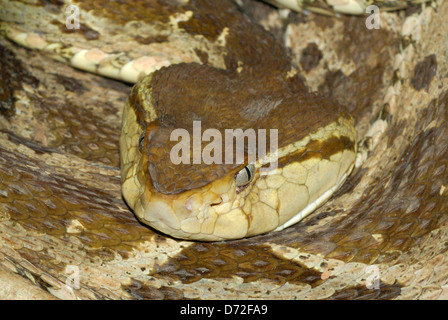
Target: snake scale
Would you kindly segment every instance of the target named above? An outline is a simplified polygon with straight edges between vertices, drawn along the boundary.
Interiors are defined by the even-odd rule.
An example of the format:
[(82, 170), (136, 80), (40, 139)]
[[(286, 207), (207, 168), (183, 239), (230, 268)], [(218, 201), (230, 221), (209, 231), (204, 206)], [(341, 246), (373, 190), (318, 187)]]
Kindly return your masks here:
[[(0, 84), (0, 260), (3, 271), (9, 270), (31, 280), (28, 285), (42, 288), (59, 298), (192, 299), (201, 298), (342, 299), (447, 298), (447, 174), (448, 132), (447, 51), (448, 6), (442, 0), (393, 12), (381, 12), (381, 29), (366, 29), (365, 17), (325, 17), (304, 12), (286, 14), (264, 4), (248, 1), (201, 1), (153, 0), (150, 7), (136, 0), (132, 3), (73, 1), (81, 10), (80, 29), (66, 30), (68, 1), (8, 1), (2, 3), (0, 52), (2, 77)], [(145, 67), (158, 68), (182, 62), (197, 62), (189, 73), (197, 76), (196, 81), (183, 80), (175, 68), (185, 68), (184, 64), (171, 67), (173, 78), (160, 76), (161, 88), (168, 87), (175, 80), (186, 86), (207, 86), (207, 79), (201, 78), (204, 63), (238, 72), (253, 63), (255, 80), (263, 78), (256, 72), (289, 73), (289, 80), (280, 79), (259, 85), (260, 93), (270, 88), (303, 92), (305, 84), (324, 95), (321, 101), (340, 101), (356, 119), (357, 140), (362, 142), (356, 167), (348, 180), (331, 200), (301, 222), (283, 230), (232, 241), (198, 242), (171, 238), (139, 223), (122, 199), (118, 145), (122, 113), (131, 89), (130, 85), (93, 74), (98, 73), (132, 82), (140, 77)], [(187, 37), (164, 33), (165, 27), (176, 25)], [(91, 62), (86, 72), (71, 68), (86, 60)], [(144, 32), (147, 23), (162, 31), (156, 35)], [(278, 120), (286, 124), (293, 116), (286, 113)], [(330, 112), (321, 112), (318, 116), (320, 124)], [(257, 81), (246, 79), (248, 92)], [(264, 32), (257, 22), (270, 29), (275, 36)], [(287, 53), (276, 43), (285, 41)], [(266, 45), (259, 52), (259, 42)]]

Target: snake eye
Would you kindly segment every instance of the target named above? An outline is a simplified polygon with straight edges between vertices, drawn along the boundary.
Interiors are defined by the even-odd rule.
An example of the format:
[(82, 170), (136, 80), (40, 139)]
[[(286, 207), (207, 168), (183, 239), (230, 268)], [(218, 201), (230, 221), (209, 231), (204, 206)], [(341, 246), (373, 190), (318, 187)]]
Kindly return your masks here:
[(246, 185), (251, 182), (254, 176), (255, 170), (255, 166), (252, 164), (248, 164), (248, 165), (238, 172), (235, 177), (237, 187), (241, 187)]
[(139, 139), (138, 143), (138, 147), (140, 151), (141, 152), (142, 152), (144, 144), (145, 135), (143, 132)]

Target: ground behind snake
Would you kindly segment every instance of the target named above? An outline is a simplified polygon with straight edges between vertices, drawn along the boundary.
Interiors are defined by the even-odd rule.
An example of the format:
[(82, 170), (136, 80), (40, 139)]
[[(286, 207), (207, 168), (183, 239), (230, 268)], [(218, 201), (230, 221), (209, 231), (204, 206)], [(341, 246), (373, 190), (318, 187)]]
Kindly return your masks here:
[[(0, 39), (1, 69), (0, 174), (0, 260), (3, 269), (15, 272), (31, 280), (32, 285), (40, 287), (62, 298), (113, 298), (177, 299), (190, 298), (350, 299), (354, 298), (391, 299), (395, 298), (446, 299), (448, 276), (447, 192), (448, 126), (447, 54), (448, 4), (438, 0), (438, 7), (382, 14), (382, 27), (377, 31), (368, 30), (362, 17), (323, 18), (319, 16), (291, 15), (286, 42), (310, 87), (340, 101), (356, 114), (361, 139), (373, 124), (383, 129), (367, 141), (372, 148), (366, 160), (331, 201), (301, 223), (283, 231), (237, 241), (210, 243), (179, 241), (163, 236), (139, 224), (121, 199), (117, 146), (121, 110), (131, 87), (122, 83), (72, 69), (49, 58)], [(262, 13), (254, 12), (253, 17), (265, 23), (274, 19), (274, 33), (285, 31), (276, 12), (263, 6)], [(80, 288), (72, 290), (65, 285), (74, 267), (79, 269)], [(368, 290), (366, 283), (373, 270), (379, 273), (379, 287)]]

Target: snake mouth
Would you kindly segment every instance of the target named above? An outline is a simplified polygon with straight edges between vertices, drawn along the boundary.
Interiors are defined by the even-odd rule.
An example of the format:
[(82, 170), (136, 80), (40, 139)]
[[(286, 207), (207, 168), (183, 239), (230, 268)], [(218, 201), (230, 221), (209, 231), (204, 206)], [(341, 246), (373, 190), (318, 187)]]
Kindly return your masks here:
[(295, 215), (290, 219), (275, 229), (274, 231), (280, 231), (302, 220), (311, 213), (326, 202), (327, 200), (331, 198), (334, 193), (342, 186), (353, 169), (353, 165), (341, 178), (336, 185), (332, 187), (321, 195), (321, 196), (307, 206), (302, 210)]

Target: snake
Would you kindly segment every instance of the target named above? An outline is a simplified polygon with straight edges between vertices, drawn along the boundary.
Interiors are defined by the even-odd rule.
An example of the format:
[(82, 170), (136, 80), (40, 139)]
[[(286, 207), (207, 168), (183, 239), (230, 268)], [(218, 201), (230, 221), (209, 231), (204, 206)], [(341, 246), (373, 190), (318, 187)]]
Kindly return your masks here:
[[(387, 4), (397, 12), (381, 13), (391, 25), (370, 34), (363, 17), (342, 17), (338, 14), (362, 14), (370, 3), (359, 1), (279, 1), (274, 4), (299, 11), (297, 23), (276, 31), (280, 37), (246, 16), (247, 4), (237, 1), (156, 0), (139, 2), (85, 1), (6, 1), (1, 17), (2, 45), (2, 76), (1, 205), (1, 266), (30, 279), (32, 283), (61, 298), (185, 298), (248, 297), (345, 298), (446, 297), (444, 264), (446, 185), (444, 160), (446, 120), (442, 73), (445, 67), (441, 52), (430, 45), (442, 43), (444, 35), (434, 32), (436, 18), (443, 25), (445, 4), (399, 1)], [(228, 129), (278, 130), (277, 148), (272, 152), (271, 137), (265, 138), (267, 153), (253, 152), (257, 156), (250, 162), (247, 147), (242, 162), (218, 163), (194, 163), (195, 148), (189, 145), (185, 163), (173, 164), (171, 155), (178, 142), (171, 139), (172, 130), (180, 129), (189, 136), (195, 136), (194, 123), (201, 123), (201, 130), (224, 138)], [(317, 33), (334, 32), (343, 25), (344, 44), (332, 52), (325, 42), (309, 42), (295, 62), (291, 56), (294, 28), (311, 28)], [(286, 11), (258, 3), (252, 4), (278, 23)], [(351, 44), (360, 38), (378, 44), (372, 54)], [(364, 284), (372, 271), (377, 276), (374, 288)], [(334, 55), (321, 65), (323, 47)], [(211, 137), (195, 146), (206, 150)], [(80, 283), (68, 285), (74, 271)], [(72, 30), (78, 12), (81, 23)], [(345, 55), (349, 62), (331, 60)], [(427, 41), (424, 35), (432, 35), (438, 41)], [(224, 141), (213, 145), (227, 150)], [(324, 11), (334, 17), (319, 17)], [(289, 52), (279, 40), (286, 40)], [(380, 9), (388, 6), (377, 2)]]

